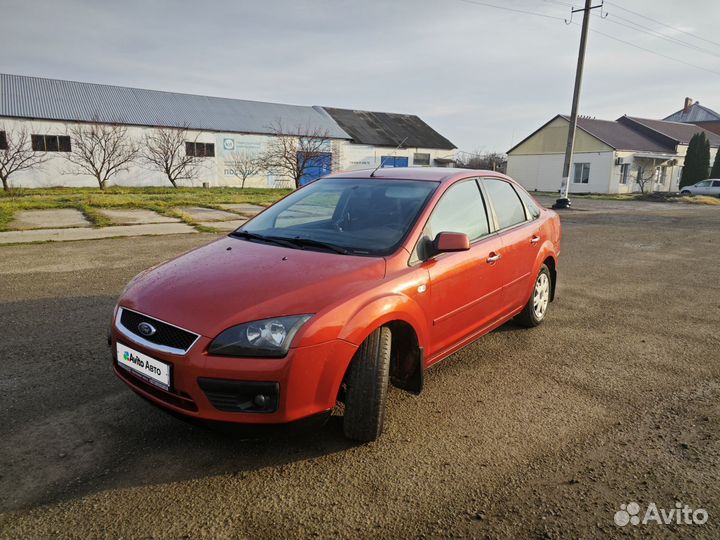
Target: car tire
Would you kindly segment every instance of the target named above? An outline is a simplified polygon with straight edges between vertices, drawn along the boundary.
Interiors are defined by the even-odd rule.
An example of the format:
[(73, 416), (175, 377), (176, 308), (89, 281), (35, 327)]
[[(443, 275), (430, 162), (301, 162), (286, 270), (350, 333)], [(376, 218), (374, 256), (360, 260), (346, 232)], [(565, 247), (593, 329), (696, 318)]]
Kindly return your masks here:
[(535, 327), (542, 323), (546, 316), (552, 294), (552, 279), (547, 265), (543, 264), (540, 269), (535, 280), (532, 292), (529, 299), (522, 312), (516, 317), (516, 321), (520, 324), (527, 327)]
[(691, 195), (691, 192), (687, 190), (683, 190), (679, 193), (682, 195)]
[(382, 432), (385, 412), (386, 399), (388, 387), (391, 352), (391, 332), (389, 328), (381, 327), (374, 331), (362, 344), (356, 353), (352, 361), (346, 378), (345, 403), (343, 426), (345, 436), (350, 439), (366, 442), (376, 440)]

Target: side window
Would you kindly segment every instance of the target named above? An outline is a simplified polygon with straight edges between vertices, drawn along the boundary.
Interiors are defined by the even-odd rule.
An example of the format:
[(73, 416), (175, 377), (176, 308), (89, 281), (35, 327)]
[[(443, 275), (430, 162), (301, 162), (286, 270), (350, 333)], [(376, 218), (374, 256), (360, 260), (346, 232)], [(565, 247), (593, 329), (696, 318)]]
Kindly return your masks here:
[(430, 166), (430, 153), (414, 153), (413, 158), (413, 165), (418, 166)]
[(540, 213), (540, 209), (537, 204), (531, 196), (523, 189), (517, 186), (513, 186), (516, 192), (524, 204), (529, 214), (529, 219), (535, 219), (539, 217)]
[(716, 180), (712, 182), (712, 187), (720, 187), (720, 180)]
[(486, 212), (481, 193), (475, 180), (466, 180), (451, 186), (443, 195), (435, 207), (425, 227), (411, 259), (411, 263), (426, 259), (431, 253), (432, 242), (439, 232), (456, 232), (468, 234), (469, 240), (473, 241), (489, 233), (489, 226)]
[(574, 168), (573, 183), (580, 183), (585, 184), (589, 183), (590, 163), (575, 163)]
[(522, 203), (518, 195), (511, 184), (502, 180), (496, 179), (484, 179), (483, 183), (487, 192), (490, 202), (494, 209), (499, 229), (503, 229), (526, 221), (525, 211)]
[(32, 151), (49, 152), (70, 152), (71, 150), (70, 136), (46, 135), (42, 135), (32, 134), (31, 139)]

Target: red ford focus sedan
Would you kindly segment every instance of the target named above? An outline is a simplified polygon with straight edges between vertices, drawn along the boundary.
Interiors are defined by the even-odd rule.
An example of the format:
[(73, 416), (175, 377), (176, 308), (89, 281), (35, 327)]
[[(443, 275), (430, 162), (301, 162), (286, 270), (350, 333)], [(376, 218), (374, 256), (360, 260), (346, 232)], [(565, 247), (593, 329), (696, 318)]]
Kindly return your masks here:
[(141, 273), (128, 284), (115, 307), (111, 336), (114, 372), (137, 393), (166, 410), (200, 420), (254, 424), (278, 424), (327, 417), (339, 401), (344, 404), (344, 433), (353, 440), (370, 441), (381, 435), (388, 384), (420, 394), (426, 369), (512, 318), (529, 327), (543, 322), (556, 287), (561, 231), (558, 215), (542, 207), (515, 181), (496, 172), (438, 168), (387, 168), (378, 170), (338, 173), (315, 181), (274, 204), (228, 236)]

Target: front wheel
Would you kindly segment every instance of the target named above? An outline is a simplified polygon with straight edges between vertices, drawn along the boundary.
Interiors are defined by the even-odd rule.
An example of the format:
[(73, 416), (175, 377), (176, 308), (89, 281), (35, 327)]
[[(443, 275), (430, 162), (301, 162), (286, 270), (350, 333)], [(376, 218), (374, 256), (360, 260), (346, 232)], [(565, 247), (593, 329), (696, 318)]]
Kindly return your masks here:
[(550, 273), (547, 265), (543, 264), (536, 278), (534, 288), (529, 300), (522, 312), (517, 316), (516, 320), (521, 324), (528, 327), (534, 327), (539, 325), (545, 318), (549, 304), (552, 284), (551, 283)]
[(682, 195), (691, 195), (691, 192), (687, 190), (683, 190), (679, 193)]
[(383, 327), (374, 331), (362, 344), (356, 353), (352, 361), (346, 378), (345, 407), (343, 422), (344, 434), (350, 439), (367, 442), (377, 439), (382, 433), (388, 384), (391, 353), (391, 332), (389, 328)]

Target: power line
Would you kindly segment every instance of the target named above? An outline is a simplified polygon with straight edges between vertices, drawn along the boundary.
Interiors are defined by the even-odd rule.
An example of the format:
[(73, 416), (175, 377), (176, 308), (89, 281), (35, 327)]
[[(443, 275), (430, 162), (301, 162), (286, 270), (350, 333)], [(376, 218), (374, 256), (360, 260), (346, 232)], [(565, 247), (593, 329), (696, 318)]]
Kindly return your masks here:
[[(594, 15), (608, 21), (608, 22), (663, 39), (669, 42), (686, 47), (720, 58), (720, 50), (716, 51), (708, 49), (692, 43), (662, 33), (658, 30), (613, 13), (607, 14), (604, 17), (600, 14), (595, 13)], [(607, 3), (646, 19), (666, 27), (675, 31), (684, 33), (694, 37), (699, 37), (692, 34), (642, 15), (636, 12), (628, 10), (619, 6), (608, 0)], [(543, 0), (543, 2), (559, 5), (571, 8), (574, 6), (570, 3), (557, 0)], [(717, 43), (702, 38), (698, 38), (711, 43), (715, 44)], [(619, 21), (625, 21), (624, 23)]]
[(564, 18), (550, 15), (538, 12), (514, 8), (507, 7), (480, 1), (478, 0), (457, 0), (459, 1), (474, 5), (484, 6), (501, 10), (518, 13), (536, 16), (549, 19), (560, 20), (564, 20)]
[(609, 0), (606, 0), (608, 4), (627, 12), (655, 23), (673, 30), (677, 32), (685, 34), (694, 38), (720, 47), (720, 43), (713, 41), (683, 30), (652, 18), (632, 10), (623, 7), (618, 4)]
[(630, 46), (647, 52), (682, 64), (720, 76), (720, 72), (709, 69), (690, 63), (678, 58), (660, 53), (651, 49), (647, 48), (641, 46), (595, 29), (590, 29), (590, 31)]
[[(719, 76), (720, 72), (690, 63), (678, 58), (661, 53), (625, 40), (598, 30), (590, 29), (590, 31), (624, 44), (663, 58)], [(477, 0), (456, 0), (469, 4), (487, 7), (512, 12), (545, 18), (549, 19), (565, 21), (565, 18), (550, 15), (533, 11), (511, 8)], [(573, 23), (574, 25), (579, 26), (579, 23)], [(561, 3), (554, 0), (553, 3)]]
[[(675, 44), (693, 49), (715, 57), (720, 58), (720, 53), (680, 40), (671, 36), (665, 35), (657, 31), (630, 20), (610, 14), (605, 20), (608, 22), (647, 34), (667, 41)], [(613, 19), (618, 18), (627, 23), (624, 23)]]

